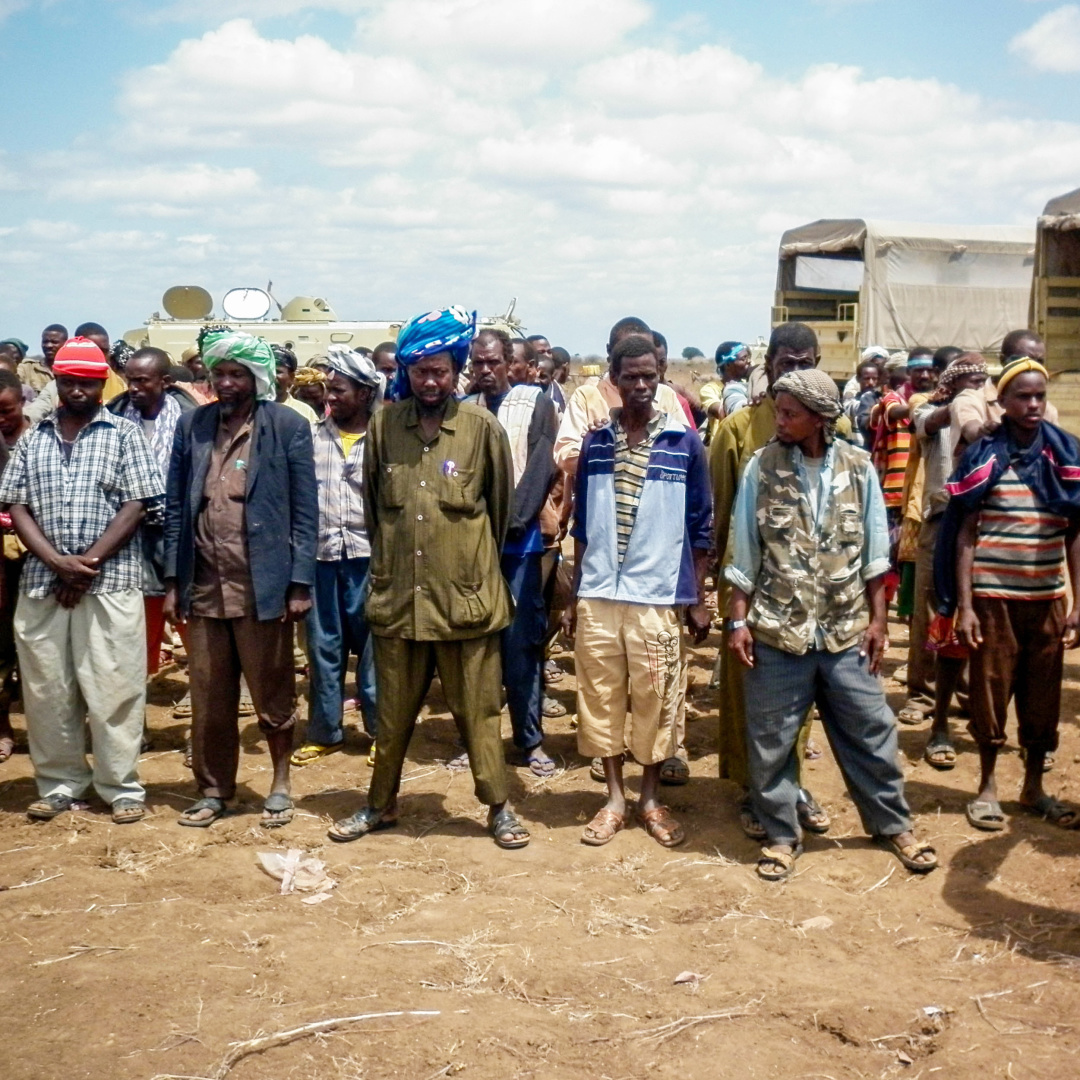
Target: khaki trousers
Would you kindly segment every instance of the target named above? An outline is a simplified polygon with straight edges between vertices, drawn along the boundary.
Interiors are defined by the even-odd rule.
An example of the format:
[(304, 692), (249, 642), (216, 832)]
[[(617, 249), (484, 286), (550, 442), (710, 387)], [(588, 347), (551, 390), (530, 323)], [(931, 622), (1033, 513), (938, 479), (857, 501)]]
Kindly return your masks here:
[(914, 605), (911, 622), (907, 663), (908, 707), (917, 707), (928, 713), (932, 710), (935, 698), (936, 655), (925, 648), (930, 623), (935, 613), (936, 601), (933, 585), (933, 569), (935, 545), (943, 515), (922, 522), (919, 533), (915, 565)]
[(375, 761), (368, 796), (368, 805), (377, 810), (386, 810), (398, 792), (405, 758), (418, 715), (436, 670), (440, 678), (444, 695), (467, 751), (477, 799), (488, 806), (504, 803), (508, 796), (505, 758), (501, 734), (501, 712), (502, 706), (501, 633), (454, 641), (426, 641), (374, 636), (374, 647), (377, 693), (377, 732)]
[(628, 748), (641, 765), (657, 764), (676, 754), (678, 734), (677, 721), (680, 701), (684, 701), (684, 651), (680, 607), (656, 606), (585, 597), (578, 602), (574, 658), (578, 681), (577, 707), (579, 752), (586, 757), (615, 757)]
[[(40, 797), (59, 794), (80, 799), (91, 785), (107, 805), (122, 797), (142, 801), (146, 795), (136, 776), (145, 714), (146, 647), (143, 596), (138, 589), (85, 595), (73, 609), (62, 608), (54, 595), (41, 599), (19, 595), (14, 621), (30, 753)], [(86, 729), (88, 725), (93, 757), (92, 770), (86, 759)]]

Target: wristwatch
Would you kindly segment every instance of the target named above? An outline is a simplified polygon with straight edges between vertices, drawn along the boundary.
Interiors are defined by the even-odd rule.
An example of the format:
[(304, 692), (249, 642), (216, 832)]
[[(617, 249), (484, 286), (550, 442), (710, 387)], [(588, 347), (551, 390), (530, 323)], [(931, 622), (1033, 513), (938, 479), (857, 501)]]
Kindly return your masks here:
[(747, 624), (746, 620), (733, 620), (729, 619), (727, 622), (727, 630), (730, 632), (740, 629), (745, 628)]

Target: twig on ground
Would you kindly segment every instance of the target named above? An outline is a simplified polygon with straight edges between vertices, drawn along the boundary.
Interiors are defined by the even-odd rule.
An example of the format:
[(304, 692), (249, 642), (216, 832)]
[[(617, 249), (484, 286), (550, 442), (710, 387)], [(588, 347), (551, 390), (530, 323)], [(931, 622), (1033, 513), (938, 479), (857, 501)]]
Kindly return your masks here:
[(884, 877), (874, 884), (863, 890), (862, 895), (865, 895), (885, 885), (894, 874), (896, 868), (895, 864)]
[(70, 947), (73, 951), (66, 955), (36, 962), (29, 966), (45, 966), (68, 960), (94, 952), (110, 952), (127, 951), (137, 947), (133, 945), (123, 946), (100, 946), (76, 945)]
[(18, 889), (29, 887), (61, 877), (63, 873), (58, 873), (53, 875), (23, 882), (19, 884), (10, 886), (4, 885), (0, 885), (0, 892), (7, 891), (12, 891)]
[[(213, 1080), (222, 1080), (240, 1060), (253, 1054), (260, 1053), (270, 1048), (287, 1044), (304, 1037), (331, 1031), (343, 1025), (377, 1019), (404, 1017), (429, 1018), (441, 1015), (441, 1011), (425, 1010), (397, 1011), (367, 1013), (344, 1017), (338, 1017), (306, 1024), (299, 1027), (233, 1044), (233, 1048), (225, 1055), (214, 1074)], [(435, 1075), (446, 1075), (445, 1069)]]
[(759, 997), (741, 1007), (736, 1007), (719, 1012), (697, 1016), (683, 1017), (657, 1027), (630, 1033), (627, 1037), (651, 1042), (662, 1043), (700, 1024), (721, 1020), (732, 1020), (750, 1015), (754, 1006), (764, 999)]

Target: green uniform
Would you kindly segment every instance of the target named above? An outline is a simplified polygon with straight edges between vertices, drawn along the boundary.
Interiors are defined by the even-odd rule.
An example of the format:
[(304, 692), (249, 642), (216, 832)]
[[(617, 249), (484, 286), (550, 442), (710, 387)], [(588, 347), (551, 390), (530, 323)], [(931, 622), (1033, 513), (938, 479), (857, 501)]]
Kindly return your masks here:
[(499, 558), (513, 501), (513, 468), (508, 439), (497, 419), (485, 409), (449, 400), (438, 432), (432, 442), (424, 442), (415, 398), (381, 408), (370, 421), (364, 464), (365, 512), (372, 548), (366, 617), (375, 639), (378, 710), (376, 759), (367, 801), (375, 809), (385, 809), (396, 793), (410, 737), (435, 670), (439, 672), (447, 702), (467, 748), (478, 799), (490, 805), (504, 802), (507, 792), (501, 733), (501, 671), (499, 633), (510, 621), (512, 606)]

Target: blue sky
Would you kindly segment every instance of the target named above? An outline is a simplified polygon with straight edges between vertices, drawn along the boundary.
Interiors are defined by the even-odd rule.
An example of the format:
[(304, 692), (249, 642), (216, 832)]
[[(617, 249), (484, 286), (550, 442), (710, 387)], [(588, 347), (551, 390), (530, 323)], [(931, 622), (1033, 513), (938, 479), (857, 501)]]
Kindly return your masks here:
[(174, 282), (204, 284), (217, 299), (228, 286), (274, 282), (279, 297), (308, 291), (329, 297), (342, 318), (401, 318), (440, 302), (461, 302), (493, 313), (515, 295), (526, 323), (579, 352), (599, 349), (610, 322), (632, 310), (682, 346), (766, 332), (777, 238), (784, 227), (824, 216), (870, 216), (908, 220), (1031, 223), (1045, 199), (1080, 185), (1080, 5), (1028, 0), (984, 0), (980, 3), (866, 0), (699, 4), (683, 0), (193, 0), (174, 4), (136, 0), (0, 0), (0, 274), (0, 332), (34, 341), (46, 322), (96, 319), (117, 332), (140, 323)]

